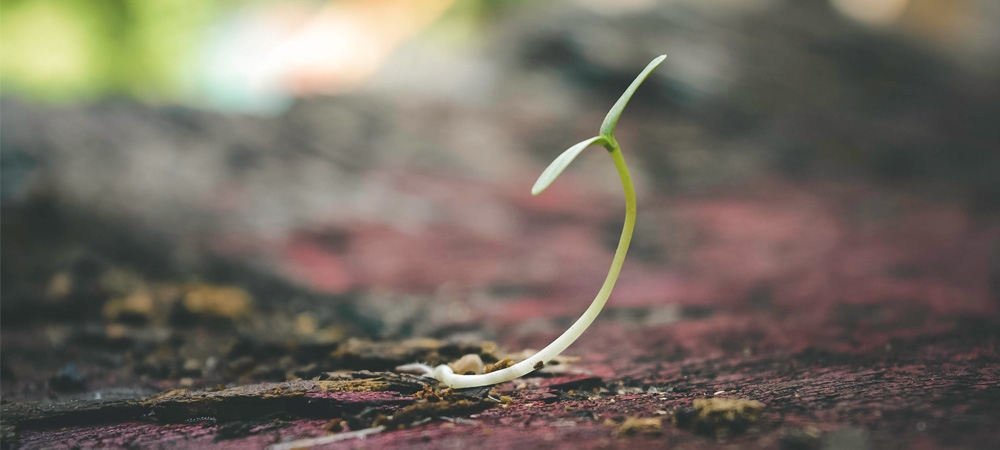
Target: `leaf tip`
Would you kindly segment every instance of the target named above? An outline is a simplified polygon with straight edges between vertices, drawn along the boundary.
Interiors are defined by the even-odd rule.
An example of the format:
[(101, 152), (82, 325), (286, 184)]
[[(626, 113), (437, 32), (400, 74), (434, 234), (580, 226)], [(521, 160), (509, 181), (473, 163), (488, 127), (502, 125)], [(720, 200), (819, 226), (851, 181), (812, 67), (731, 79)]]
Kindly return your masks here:
[(576, 157), (580, 152), (588, 146), (595, 143), (601, 143), (604, 139), (600, 136), (596, 136), (580, 142), (571, 147), (558, 156), (543, 172), (532, 187), (532, 195), (537, 195), (544, 191), (563, 171)]
[(609, 138), (612, 136), (617, 123), (626, 105), (641, 84), (642, 84), (652, 71), (656, 69), (665, 59), (667, 55), (663, 54), (650, 61), (647, 65), (633, 81), (608, 112), (600, 129), (600, 135)]
[(558, 173), (553, 174), (553, 170), (547, 168), (547, 169), (536, 181), (531, 190), (531, 194), (535, 197), (547, 189), (558, 175)]

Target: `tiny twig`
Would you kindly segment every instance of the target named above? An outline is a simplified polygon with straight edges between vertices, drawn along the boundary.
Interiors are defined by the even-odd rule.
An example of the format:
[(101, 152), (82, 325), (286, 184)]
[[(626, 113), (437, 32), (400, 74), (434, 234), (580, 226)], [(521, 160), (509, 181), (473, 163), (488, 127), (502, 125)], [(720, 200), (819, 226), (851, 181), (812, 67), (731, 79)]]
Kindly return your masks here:
[(304, 448), (357, 438), (362, 439), (370, 435), (382, 432), (385, 428), (384, 425), (370, 428), (324, 436), (315, 438), (311, 438), (285, 442), (267, 447), (268, 450), (288, 450)]
[(457, 424), (462, 425), (478, 425), (479, 423), (478, 421), (461, 418), (456, 418), (441, 416), (440, 419), (448, 422)]

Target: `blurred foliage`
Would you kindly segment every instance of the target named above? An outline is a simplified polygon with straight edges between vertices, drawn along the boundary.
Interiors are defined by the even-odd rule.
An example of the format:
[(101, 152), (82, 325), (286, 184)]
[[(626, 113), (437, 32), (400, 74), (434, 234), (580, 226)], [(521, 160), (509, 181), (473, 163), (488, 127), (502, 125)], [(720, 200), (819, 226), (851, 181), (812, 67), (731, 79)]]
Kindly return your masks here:
[(455, 4), (425, 33), (427, 37), (442, 45), (449, 46), (461, 45), (484, 37), (485, 27), (502, 18), (505, 13), (516, 9), (524, 4), (524, 0), (509, 0), (501, 2), (493, 0), (460, 0)]
[[(220, 27), (238, 15), (241, 8), (249, 4), (270, 3), (266, 0), (253, 2), (237, 0), (4, 0), (0, 5), (0, 80), (3, 94), (15, 93), (32, 98), (60, 102), (115, 96), (137, 97), (147, 100), (182, 100), (195, 94), (205, 70), (204, 50)], [(437, 42), (445, 44), (466, 41), (480, 36), (484, 23), (518, 2), (501, 3), (484, 0), (460, 1), (441, 18), (430, 34)], [(305, 6), (319, 9), (324, 2), (314, 2)]]
[(35, 0), (4, 0), (0, 5), (0, 80), (4, 93), (14, 91), (36, 98), (57, 101), (113, 95), (128, 95), (150, 98), (176, 95), (183, 87), (189, 62), (196, 56), (197, 48), (212, 20), (236, 2), (232, 0), (67, 0), (56, 1)]

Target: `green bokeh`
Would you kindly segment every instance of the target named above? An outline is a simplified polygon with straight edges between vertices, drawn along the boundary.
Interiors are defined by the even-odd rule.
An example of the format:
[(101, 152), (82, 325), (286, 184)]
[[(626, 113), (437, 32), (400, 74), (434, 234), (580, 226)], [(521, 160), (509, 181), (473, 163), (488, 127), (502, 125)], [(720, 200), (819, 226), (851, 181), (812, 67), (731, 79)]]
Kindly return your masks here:
[[(205, 77), (205, 54), (211, 30), (248, 3), (280, 3), (275, 0), (3, 0), (0, 4), (0, 94), (57, 103), (85, 101), (111, 97), (137, 98), (146, 101), (200, 103), (204, 93), (199, 88), (199, 77)], [(428, 30), (437, 44), (444, 45), (470, 41), (481, 33), (483, 24), (518, 2), (495, 2), (487, 0), (461, 0)], [(324, 1), (309, 2), (305, 4), (318, 8)]]
[(0, 5), (0, 88), (5, 95), (11, 94), (50, 101), (63, 101), (121, 95), (153, 99), (177, 97), (181, 91), (185, 75), (209, 24), (227, 6), (231, 6), (236, 2), (224, 0), (110, 0), (4, 0)]

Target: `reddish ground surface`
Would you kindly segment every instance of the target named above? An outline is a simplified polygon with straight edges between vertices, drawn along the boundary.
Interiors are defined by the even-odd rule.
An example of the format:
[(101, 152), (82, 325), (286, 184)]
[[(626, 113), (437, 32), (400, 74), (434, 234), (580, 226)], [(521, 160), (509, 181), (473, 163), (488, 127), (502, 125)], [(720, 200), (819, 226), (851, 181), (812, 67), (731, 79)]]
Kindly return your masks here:
[[(998, 296), (1000, 220), (944, 201), (854, 187), (764, 182), (696, 198), (642, 198), (636, 242), (606, 312), (568, 352), (573, 358), (524, 379), (437, 402), (414, 399), (428, 379), (372, 383), (397, 364), (417, 360), (441, 363), (475, 351), (489, 360), (547, 344), (581, 312), (604, 276), (619, 227), (617, 200), (582, 190), (571, 177), (537, 200), (466, 181), (402, 177), (397, 188), (417, 195), (440, 196), (457, 211), (474, 208), (467, 219), (448, 218), (406, 230), (370, 221), (296, 232), (291, 239), (249, 246), (231, 236), (211, 238), (220, 251), (268, 261), (299, 284), (333, 296), (301, 308), (314, 315), (304, 320), (295, 306), (255, 294), (247, 316), (203, 319), (188, 305), (188, 316), (161, 323), (154, 317), (126, 323), (100, 312), (86, 325), (46, 319), (4, 329), (4, 446), (22, 448), (252, 448), (341, 432), (346, 438), (322, 448), (868, 448), (1000, 448), (1000, 318)], [(759, 401), (759, 415), (733, 409), (707, 419), (692, 403), (705, 397)], [(348, 433), (380, 425), (389, 427), (361, 438)], [(152, 394), (180, 387), (195, 389), (151, 399)], [(353, 380), (359, 384), (333, 386), (322, 380)], [(69, 361), (78, 374), (56, 374)], [(377, 332), (365, 331), (365, 320), (376, 321)], [(437, 340), (401, 341), (408, 336)]]

